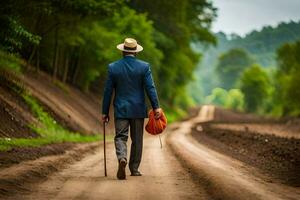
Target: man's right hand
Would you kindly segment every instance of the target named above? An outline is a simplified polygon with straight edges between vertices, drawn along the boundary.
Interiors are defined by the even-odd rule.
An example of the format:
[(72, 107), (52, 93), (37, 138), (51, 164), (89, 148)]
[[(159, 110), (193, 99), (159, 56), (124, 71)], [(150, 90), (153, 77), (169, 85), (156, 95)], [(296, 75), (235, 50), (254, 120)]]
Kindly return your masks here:
[(159, 119), (161, 117), (162, 109), (160, 108), (156, 108), (158, 109), (154, 109), (154, 115), (155, 119)]
[(102, 122), (104, 123), (108, 123), (109, 121), (109, 115), (107, 115), (103, 114), (102, 117)]

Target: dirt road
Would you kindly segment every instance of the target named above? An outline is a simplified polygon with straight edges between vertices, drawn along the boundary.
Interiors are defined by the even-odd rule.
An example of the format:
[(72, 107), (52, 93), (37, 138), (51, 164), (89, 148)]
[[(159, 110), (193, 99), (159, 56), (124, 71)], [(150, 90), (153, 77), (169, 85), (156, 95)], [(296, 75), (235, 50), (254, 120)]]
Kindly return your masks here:
[[(168, 199), (195, 199), (200, 200), (205, 199), (240, 200), (283, 200), (288, 199), (295, 200), (300, 199), (300, 193), (299, 188), (287, 186), (274, 182), (263, 175), (256, 169), (234, 159), (210, 149), (198, 142), (190, 136), (191, 128), (197, 123), (214, 119), (214, 106), (203, 106), (198, 115), (198, 116), (187, 121), (171, 125), (163, 138), (163, 148), (160, 149), (159, 138), (147, 135), (144, 140), (144, 151), (142, 164), (140, 169), (143, 174), (143, 177), (135, 177), (127, 176), (127, 180), (121, 181), (116, 179), (117, 162), (115, 156), (114, 145), (110, 143), (107, 150), (108, 154), (108, 177), (103, 177), (103, 152), (101, 147), (78, 162), (71, 165), (67, 168), (50, 176), (45, 182), (33, 185), (29, 193), (22, 193), (12, 196), (9, 199), (104, 199), (114, 200), (125, 199), (147, 199), (151, 200)], [(177, 155), (175, 157), (172, 151)]]
[(170, 199), (174, 200), (179, 199), (208, 199), (203, 189), (192, 181), (191, 177), (172, 154), (165, 144), (161, 150), (158, 137), (147, 136), (144, 141), (145, 142), (143, 160), (141, 167), (142, 177), (135, 177), (127, 176), (127, 180), (121, 181), (116, 179), (117, 162), (114, 153), (113, 144), (108, 145), (108, 177), (103, 177), (103, 171), (102, 148), (97, 149), (95, 153), (86, 157), (68, 168), (51, 176), (47, 181), (33, 188), (31, 193), (28, 195), (21, 194), (10, 199), (110, 199), (114, 199), (118, 200), (123, 199), (149, 199), (154, 200), (164, 199), (162, 200)]
[(216, 199), (245, 200), (283, 200), (287, 199), (296, 200), (300, 199), (300, 190), (296, 187), (291, 187), (275, 182), (264, 175), (260, 171), (226, 155), (219, 153), (196, 141), (191, 135), (191, 128), (198, 123), (213, 119), (214, 107), (212, 106), (203, 106), (198, 116), (188, 121), (179, 124), (178, 129), (174, 131), (169, 137), (168, 142), (175, 152), (177, 152), (177, 156), (189, 167), (190, 167), (208, 193)]

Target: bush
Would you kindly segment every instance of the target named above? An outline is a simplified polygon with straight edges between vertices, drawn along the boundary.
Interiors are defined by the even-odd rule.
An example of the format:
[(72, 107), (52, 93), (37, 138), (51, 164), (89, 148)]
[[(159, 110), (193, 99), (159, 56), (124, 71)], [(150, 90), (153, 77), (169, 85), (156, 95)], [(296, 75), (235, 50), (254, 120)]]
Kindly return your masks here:
[(217, 105), (219, 106), (223, 106), (225, 105), (227, 100), (228, 94), (226, 90), (222, 88), (214, 88), (211, 95), (206, 97), (206, 103), (211, 104)]
[(239, 111), (243, 111), (244, 109), (244, 96), (240, 89), (232, 89), (228, 91), (227, 99), (225, 103), (225, 107), (231, 109)]
[(7, 53), (1, 50), (0, 51), (0, 70), (11, 71), (15, 72), (19, 72), (21, 71), (21, 67), (22, 63), (21, 59), (19, 58), (15, 55), (11, 53)]
[(244, 103), (244, 96), (240, 90), (238, 89), (232, 89), (228, 91), (222, 88), (214, 88), (211, 95), (206, 97), (206, 103), (211, 104), (212, 104), (230, 109), (236, 110), (239, 111), (243, 111)]
[(265, 103), (268, 99), (270, 94), (271, 87), (269, 78), (266, 72), (258, 65), (253, 65), (253, 66), (245, 70), (240, 80), (241, 88), (242, 93), (244, 94), (245, 106), (245, 110), (249, 112), (263, 112), (264, 110)]

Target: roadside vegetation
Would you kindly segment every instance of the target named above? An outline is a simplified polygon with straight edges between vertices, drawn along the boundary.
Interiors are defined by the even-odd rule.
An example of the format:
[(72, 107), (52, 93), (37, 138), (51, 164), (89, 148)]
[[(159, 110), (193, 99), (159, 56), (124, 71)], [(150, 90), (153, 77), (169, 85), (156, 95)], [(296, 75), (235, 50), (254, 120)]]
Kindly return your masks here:
[[(38, 121), (38, 123), (29, 125), (33, 132), (37, 133), (40, 137), (26, 138), (0, 138), (0, 151), (7, 151), (15, 147), (36, 147), (48, 144), (68, 142), (78, 143), (85, 142), (92, 142), (102, 140), (100, 134), (92, 135), (85, 135), (75, 132), (70, 131), (63, 127), (50, 116), (43, 108), (35, 98), (25, 89), (20, 81), (16, 78), (18, 74), (22, 73), (22, 67), (24, 67), (24, 63), (20, 58), (13, 54), (0, 51), (0, 69), (1, 81), (6, 82), (11, 91), (21, 96), (22, 98), (30, 108), (32, 112)], [(68, 92), (67, 86), (57, 80), (54, 84), (66, 92)]]
[(33, 138), (0, 138), (0, 151), (6, 151), (12, 148), (17, 147), (36, 147), (48, 144), (68, 142), (78, 143), (85, 142), (90, 142), (99, 141), (101, 138), (100, 134), (94, 135), (83, 135), (79, 133), (72, 132), (64, 128), (60, 125), (46, 112), (43, 109), (36, 99), (26, 92), (23, 92), (22, 96), (27, 104), (29, 105), (32, 111), (38, 120), (39, 124), (31, 124), (30, 126), (33, 131), (39, 134), (39, 137)]
[[(164, 108), (171, 120), (185, 115), (187, 109), (193, 102), (186, 90), (186, 86), (191, 80), (196, 65), (200, 59), (200, 53), (195, 52), (190, 46), (191, 42), (200, 43), (208, 45), (215, 43), (215, 37), (210, 31), (210, 27), (217, 14), (210, 0), (183, 0), (176, 3), (166, 0), (151, 0), (139, 1), (131, 0), (127, 1), (123, 0), (112, 1), (106, 0), (80, 0), (76, 1), (68, 0), (61, 1), (51, 0), (34, 1), (14, 0), (0, 4), (0, 24), (2, 28), (0, 32), (0, 50), (20, 58), (29, 66), (35, 68), (37, 73), (41, 71), (48, 73), (53, 79), (75, 86), (86, 92), (101, 94), (106, 75), (108, 63), (120, 58), (122, 54), (114, 48), (127, 37), (135, 37), (145, 50), (137, 56), (150, 63), (160, 98), (161, 107)], [(5, 60), (6, 56), (0, 59)]]
[[(105, 0), (80, 0), (76, 1), (68, 0), (61, 1), (53, 0), (34, 1), (14, 0), (0, 3), (0, 24), (2, 28), (0, 32), (0, 76), (1, 80), (9, 79), (10, 73), (22, 74), (22, 70), (29, 70), (33, 73), (47, 73), (52, 79), (54, 85), (64, 91), (65, 94), (69, 95), (69, 86), (79, 88), (82, 92), (101, 95), (107, 71), (107, 65), (121, 57), (121, 53), (116, 49), (116, 45), (122, 42), (127, 37), (135, 37), (145, 50), (137, 56), (150, 63), (160, 98), (161, 107), (165, 110), (170, 122), (187, 115), (186, 108), (194, 104), (186, 91), (186, 87), (191, 78), (197, 62), (200, 60), (200, 54), (194, 51), (190, 45), (191, 41), (196, 43), (215, 44), (215, 38), (210, 31), (210, 26), (216, 15), (216, 11), (211, 2), (207, 0), (202, 1), (186, 0), (175, 3), (165, 0), (128, 1), (122, 0), (113, 1)], [(8, 150), (15, 147), (37, 146), (54, 143), (69, 142), (87, 142), (101, 139), (99, 135), (88, 136), (66, 130), (48, 114), (34, 97), (25, 91), (19, 91), (18, 81), (14, 81), (10, 89), (18, 93), (30, 108), (33, 114), (39, 120), (38, 124), (31, 124), (30, 128), (39, 135), (39, 137), (27, 138), (0, 138), (0, 150)]]

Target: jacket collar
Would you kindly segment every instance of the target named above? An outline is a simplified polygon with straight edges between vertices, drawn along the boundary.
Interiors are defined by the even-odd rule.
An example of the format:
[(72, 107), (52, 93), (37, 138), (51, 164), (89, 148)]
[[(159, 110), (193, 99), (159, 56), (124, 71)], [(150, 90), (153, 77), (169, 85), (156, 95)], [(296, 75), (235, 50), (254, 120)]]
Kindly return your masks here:
[(135, 59), (136, 57), (132, 55), (128, 55), (124, 56), (124, 59)]

